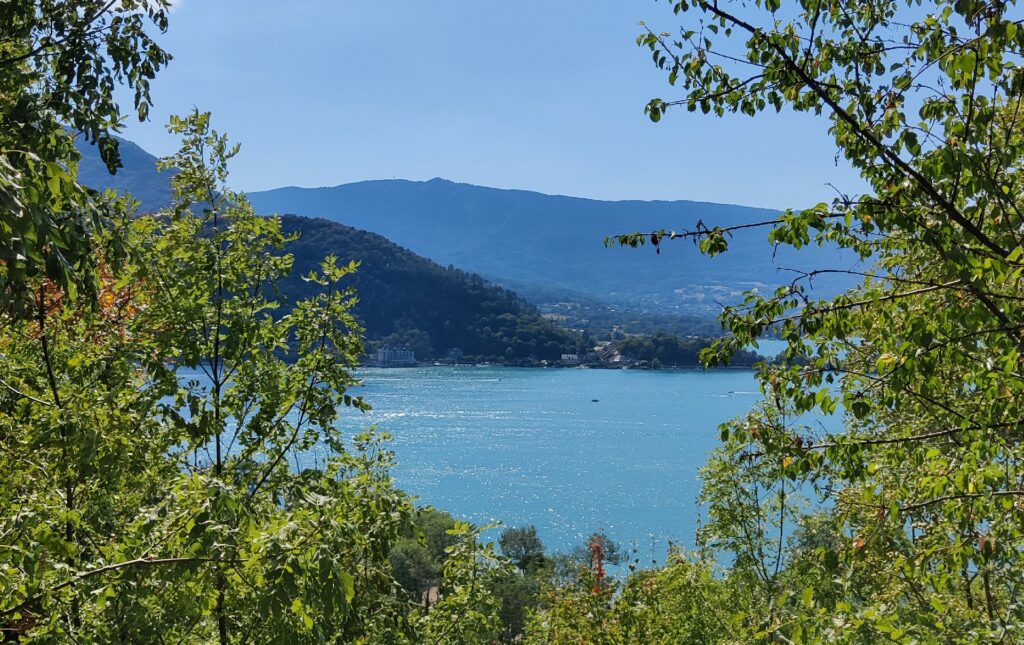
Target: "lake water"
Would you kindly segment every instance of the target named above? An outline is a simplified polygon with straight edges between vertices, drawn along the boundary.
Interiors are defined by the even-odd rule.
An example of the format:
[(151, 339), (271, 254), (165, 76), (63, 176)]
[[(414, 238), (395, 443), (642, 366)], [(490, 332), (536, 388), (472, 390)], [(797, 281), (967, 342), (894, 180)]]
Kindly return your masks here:
[(753, 372), (747, 370), (667, 371), (477, 367), (466, 366), (359, 370), (366, 383), (360, 392), (375, 409), (351, 420), (353, 430), (373, 423), (393, 434), (398, 465), (394, 473), (398, 485), (421, 501), (477, 523), (499, 520), (507, 526), (535, 525), (548, 548), (566, 550), (580, 544), (598, 528), (625, 546), (635, 547), (643, 562), (663, 561), (668, 541), (693, 545), (697, 519), (698, 470), (719, 441), (718, 424), (747, 411), (760, 397)]
[[(745, 413), (761, 398), (751, 370), (622, 370), (448, 366), (393, 369), (360, 368), (365, 386), (353, 389), (374, 407), (369, 413), (349, 412), (343, 421), (348, 437), (372, 425), (391, 433), (398, 464), (393, 474), (400, 488), (417, 497), (420, 505), (432, 505), (479, 524), (500, 521), (506, 526), (535, 525), (548, 549), (566, 551), (580, 545), (597, 529), (636, 553), (644, 564), (664, 561), (669, 542), (693, 546), (698, 517), (699, 470), (719, 441), (718, 424)], [(773, 357), (783, 347), (780, 341), (762, 341), (760, 352)], [(182, 371), (183, 377), (205, 380), (199, 371)], [(316, 449), (304, 458), (317, 458)]]

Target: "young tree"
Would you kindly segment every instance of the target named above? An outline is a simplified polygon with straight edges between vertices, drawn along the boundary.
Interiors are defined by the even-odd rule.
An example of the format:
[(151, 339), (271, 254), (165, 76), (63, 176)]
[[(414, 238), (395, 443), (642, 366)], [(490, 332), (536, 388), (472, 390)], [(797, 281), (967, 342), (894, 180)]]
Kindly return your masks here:
[(507, 576), (512, 569), (508, 561), (495, 552), (492, 544), (480, 544), (479, 539), (480, 532), (490, 527), (476, 528), (465, 522), (457, 522), (448, 532), (455, 540), (448, 549), (443, 568), (440, 601), (419, 619), (417, 626), (417, 642), (436, 643), (440, 645), (457, 645), (495, 642), (501, 633), (500, 600), (492, 591), (494, 581)]
[(526, 571), (530, 562), (544, 556), (544, 545), (537, 535), (535, 527), (531, 525), (523, 528), (510, 527), (502, 531), (499, 539), (499, 543), (502, 553), (507, 557), (522, 571)]
[(243, 197), (227, 189), (227, 163), (237, 150), (211, 128), (208, 113), (173, 119), (170, 130), (183, 138), (183, 150), (165, 162), (180, 170), (174, 180), (174, 209), (127, 223), (126, 262), (116, 271), (103, 261), (97, 307), (84, 295), (73, 298), (48, 279), (32, 282), (38, 309), (34, 319), (7, 316), (0, 342), (0, 625), (5, 637), (30, 642), (421, 642), (427, 633), (437, 642), (473, 642), (500, 629), (497, 606), (487, 584), (507, 566), (467, 523), (449, 526), (440, 514), (425, 513), (431, 548), (447, 550), (438, 609), (422, 616), (419, 604), (398, 591), (388, 556), (413, 521), (412, 499), (395, 488), (391, 478), (392, 454), (382, 447), (388, 436), (367, 431), (345, 438), (345, 409), (364, 410), (367, 404), (347, 391), (358, 382), (352, 373), (362, 347), (352, 309), (355, 295), (341, 283), (357, 266), (329, 259), (305, 278), (321, 289), (286, 312), (278, 309), (277, 285), (293, 264), (278, 219), (257, 217)]
[[(212, 564), (189, 574), (194, 587), (184, 600), (191, 608), (200, 603), (211, 611), (210, 624), (222, 644), (245, 634), (262, 639), (297, 633), (315, 642), (364, 627), (361, 623), (383, 611), (376, 601), (391, 590), (388, 572), (364, 564), (383, 562), (412, 511), (408, 499), (392, 487), (387, 471), (389, 460), (369, 434), (356, 437), (357, 453), (350, 453), (342, 436), (342, 407), (368, 407), (346, 391), (357, 382), (352, 372), (362, 351), (359, 327), (351, 313), (355, 295), (339, 283), (357, 267), (354, 262), (340, 268), (332, 257), (306, 279), (322, 286), (321, 293), (285, 312), (278, 311), (275, 291), (279, 280), (291, 269), (292, 257), (282, 252), (287, 241), (276, 219), (256, 216), (243, 197), (227, 188), (227, 163), (238, 150), (210, 128), (208, 113), (171, 120), (170, 130), (183, 138), (183, 150), (163, 163), (179, 170), (172, 181), (176, 197), (173, 212), (140, 221), (146, 279), (157, 295), (146, 311), (182, 381), (173, 404), (161, 410), (166, 422), (180, 433), (175, 494), (154, 511), (171, 523), (159, 539), (168, 558), (189, 550)], [(209, 515), (201, 536), (175, 533), (174, 523), (198, 513)], [(182, 611), (181, 618), (191, 624), (195, 608)], [(313, 455), (322, 456), (322, 466), (310, 463)]]

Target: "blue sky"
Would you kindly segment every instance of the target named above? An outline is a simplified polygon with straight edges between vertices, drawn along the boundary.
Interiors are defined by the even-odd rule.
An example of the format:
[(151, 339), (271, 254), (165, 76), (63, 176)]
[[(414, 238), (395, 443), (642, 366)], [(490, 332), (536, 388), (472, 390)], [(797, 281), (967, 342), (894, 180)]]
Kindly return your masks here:
[(124, 135), (156, 154), (167, 154), (177, 145), (162, 127), (169, 115), (197, 108), (213, 111), (216, 125), (244, 146), (233, 168), (233, 184), (251, 192), (285, 185), (326, 186), (367, 179), (400, 178), (422, 180), (438, 177), (483, 185), (607, 199), (688, 199), (772, 207), (802, 206), (834, 197), (828, 183), (853, 192), (861, 183), (841, 159), (838, 167), (826, 120), (806, 115), (766, 113), (755, 119), (739, 115), (722, 119), (676, 110), (656, 125), (647, 119), (642, 108), (651, 97), (672, 98), (672, 89), (635, 42), (640, 19), (664, 31), (678, 24), (667, 3), (650, 0), (519, 0), (515, 2), (370, 0), (177, 0), (169, 31), (160, 41), (176, 58), (154, 83), (155, 108), (148, 123), (129, 122)]

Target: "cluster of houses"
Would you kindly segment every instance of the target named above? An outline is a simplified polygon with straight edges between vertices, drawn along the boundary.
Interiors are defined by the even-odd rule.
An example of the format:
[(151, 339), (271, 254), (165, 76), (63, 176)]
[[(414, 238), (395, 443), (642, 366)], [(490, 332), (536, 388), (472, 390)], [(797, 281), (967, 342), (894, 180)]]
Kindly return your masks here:
[(621, 354), (612, 342), (604, 342), (585, 353), (570, 353), (562, 354), (559, 363), (566, 366), (593, 366), (616, 367), (631, 367), (636, 364), (636, 360)]
[[(559, 361), (530, 361), (532, 365), (590, 366), (597, 367), (634, 367), (638, 362), (630, 357), (620, 354), (614, 344), (610, 342), (604, 342), (585, 353), (562, 353)], [(379, 367), (413, 367), (418, 365), (414, 351), (407, 346), (388, 345), (377, 349), (375, 365)], [(453, 364), (461, 362), (464, 357), (461, 349), (456, 348), (449, 351), (444, 362)]]

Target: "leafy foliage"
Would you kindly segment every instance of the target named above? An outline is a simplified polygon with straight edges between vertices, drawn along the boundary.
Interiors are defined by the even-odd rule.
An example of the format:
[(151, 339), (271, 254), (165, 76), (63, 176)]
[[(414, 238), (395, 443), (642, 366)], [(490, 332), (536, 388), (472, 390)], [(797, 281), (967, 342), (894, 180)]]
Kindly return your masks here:
[(395, 581), (418, 603), (432, 588), (439, 587), (442, 578), (443, 566), (448, 554), (449, 547), (453, 546), (455, 540), (449, 532), (455, 527), (456, 521), (452, 516), (445, 512), (430, 508), (421, 508), (416, 511), (412, 525), (403, 531), (401, 537), (392, 550), (389, 556)]
[(542, 609), (532, 615), (528, 625), (526, 643), (554, 645), (584, 643), (615, 645), (630, 643), (648, 643), (662, 645), (681, 643), (715, 643), (729, 641), (735, 634), (733, 612), (742, 608), (734, 604), (728, 582), (715, 578), (710, 564), (676, 555), (665, 568), (640, 572), (629, 578), (618, 592), (618, 586), (594, 587), (592, 573), (584, 574), (575, 584), (549, 590), (542, 598)]
[[(111, 133), (121, 126), (122, 112), (113, 95), (118, 82), (134, 90), (133, 107), (139, 118), (146, 119), (150, 105), (149, 83), (170, 58), (146, 32), (147, 25), (166, 30), (168, 3), (164, 0), (86, 0), (78, 2), (13, 0), (0, 5), (0, 232), (0, 310), (25, 317), (35, 311), (31, 283), (42, 275), (74, 297), (79, 288), (96, 297), (98, 265), (93, 250), (96, 242), (103, 239), (117, 249), (118, 238), (102, 234), (123, 207), (96, 196), (78, 184), (76, 173), (79, 156), (74, 144), (75, 132), (97, 145), (104, 165), (112, 172), (120, 165), (117, 142)], [(110, 263), (120, 258), (111, 251), (105, 259)]]
[(447, 557), (444, 564), (442, 593), (439, 602), (421, 618), (419, 626), (420, 642), (430, 642), (444, 645), (453, 644), (493, 642), (500, 634), (501, 622), (498, 612), (500, 606), (498, 600), (489, 589), (493, 581), (507, 573), (510, 565), (495, 552), (491, 543), (480, 547), (477, 530), (464, 522), (457, 522), (448, 532), (456, 538), (454, 544), (447, 549)]

